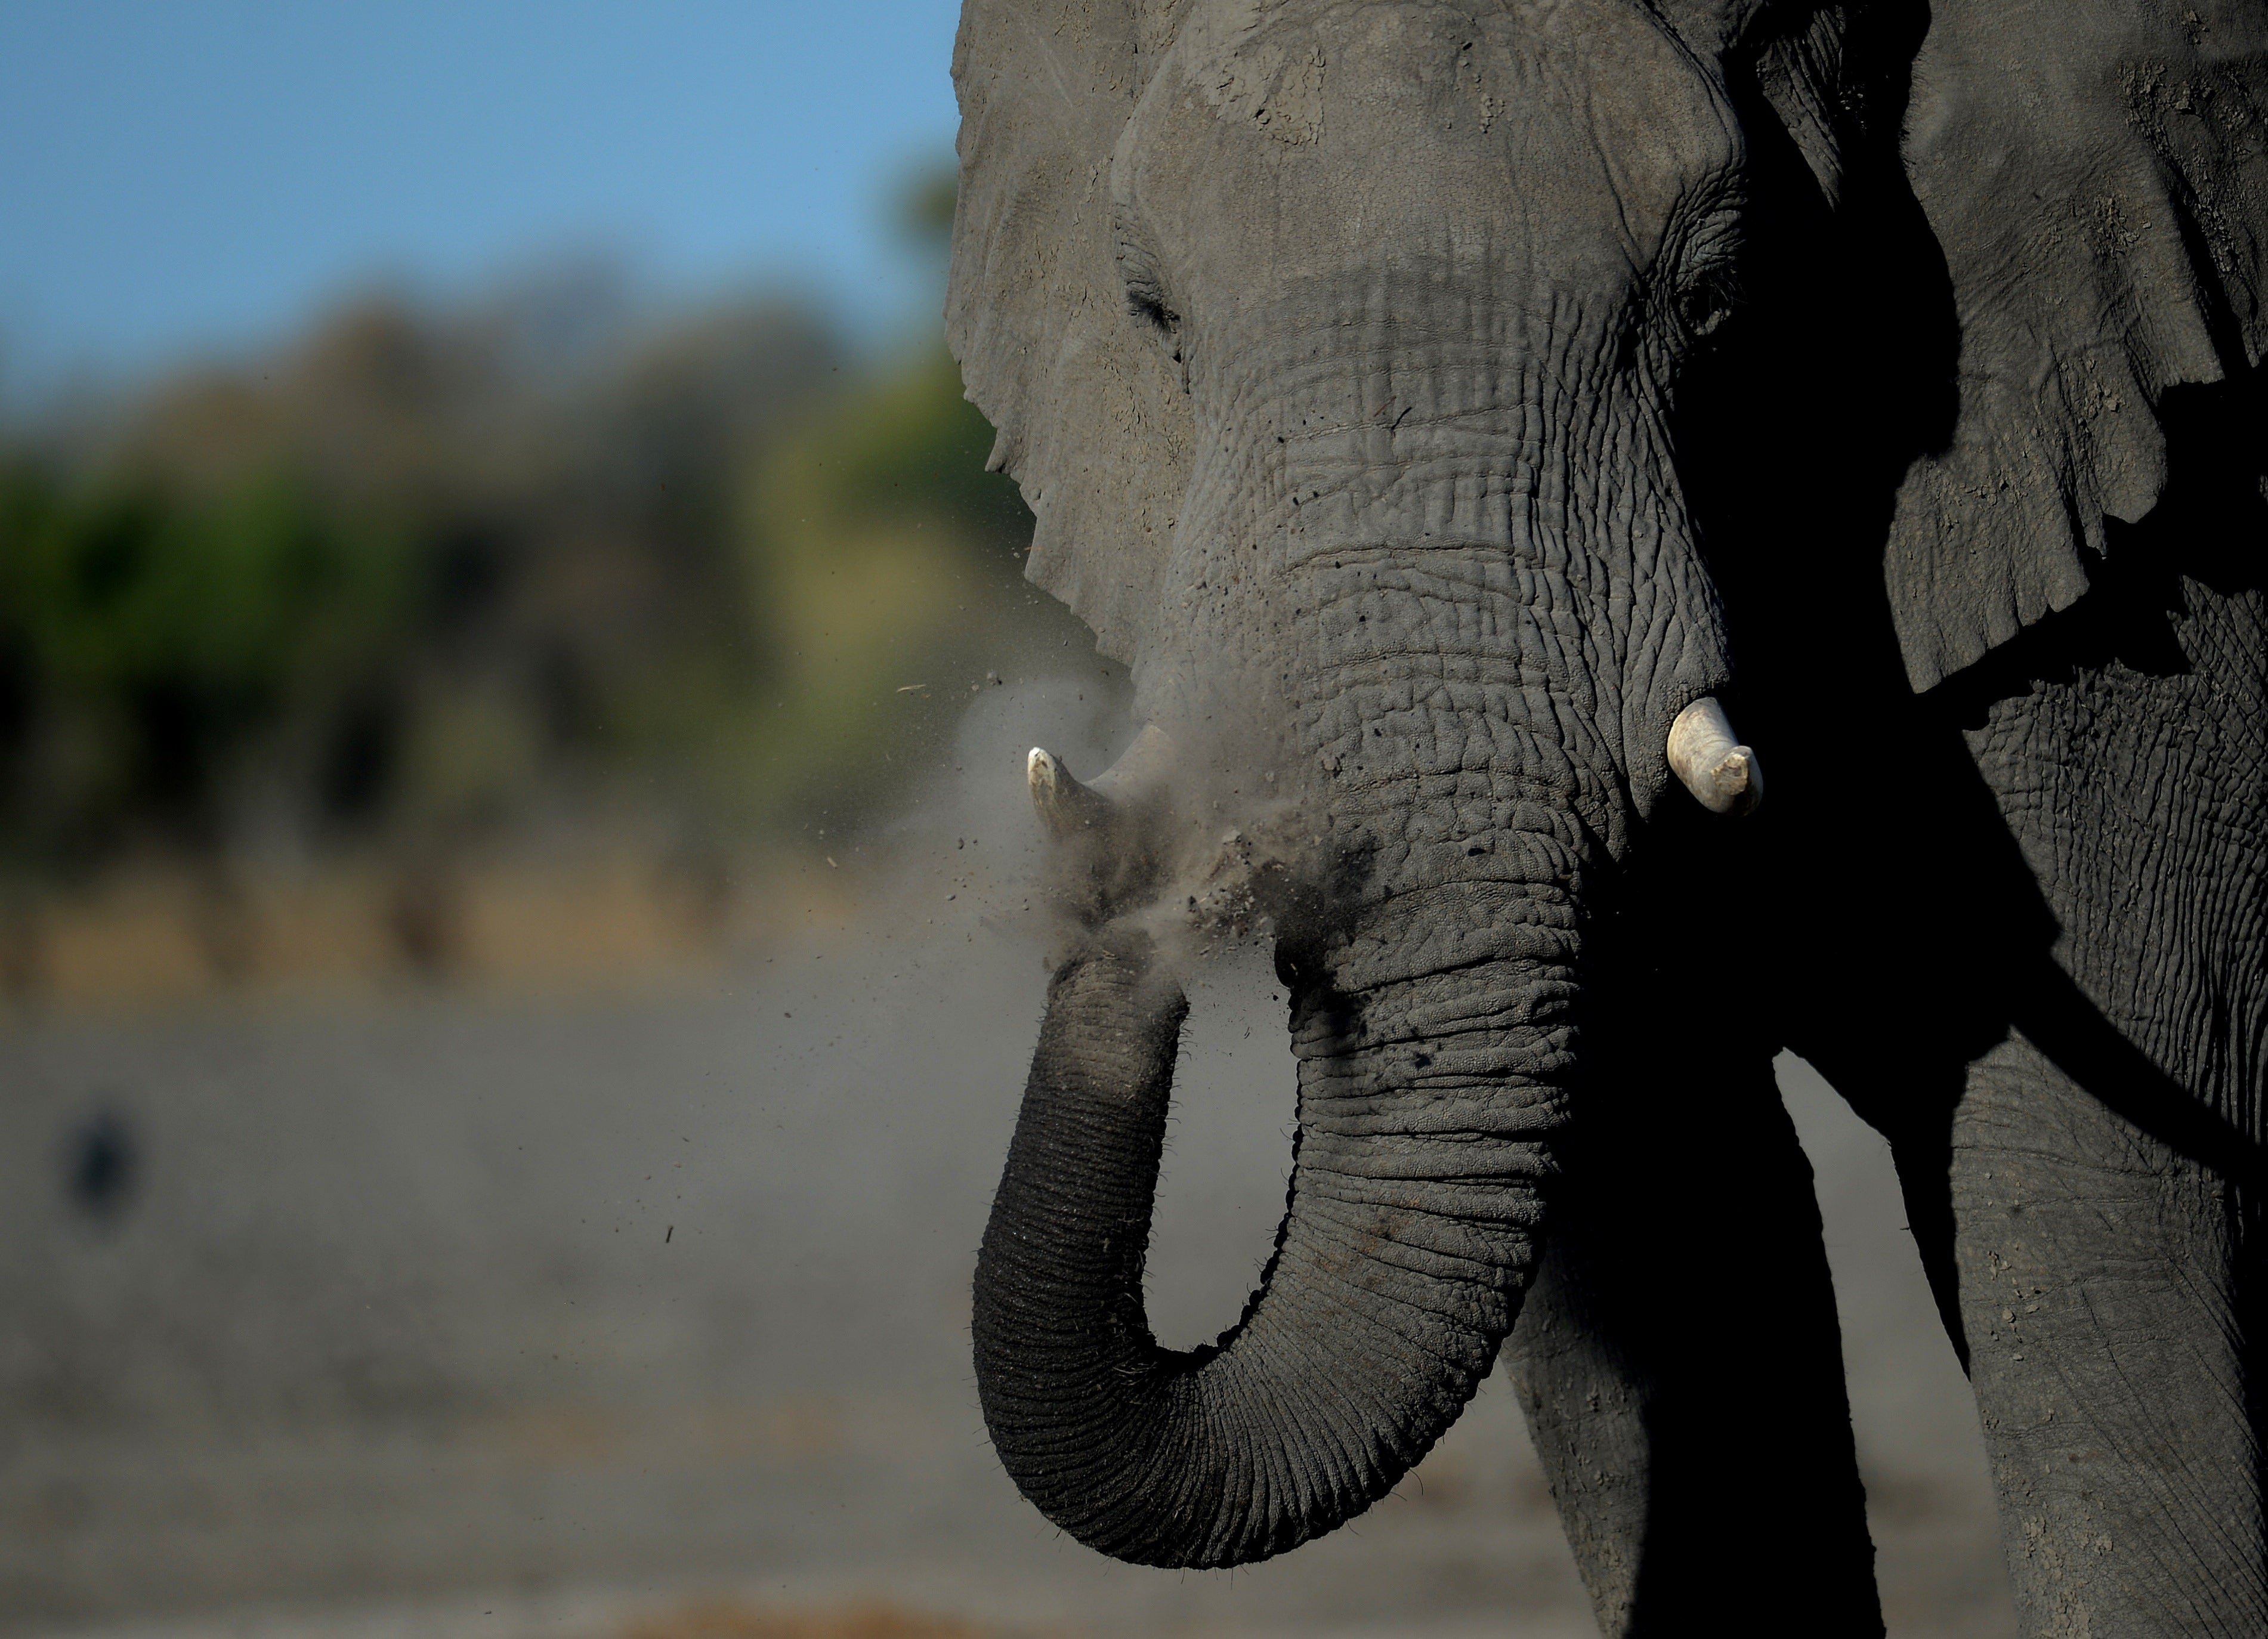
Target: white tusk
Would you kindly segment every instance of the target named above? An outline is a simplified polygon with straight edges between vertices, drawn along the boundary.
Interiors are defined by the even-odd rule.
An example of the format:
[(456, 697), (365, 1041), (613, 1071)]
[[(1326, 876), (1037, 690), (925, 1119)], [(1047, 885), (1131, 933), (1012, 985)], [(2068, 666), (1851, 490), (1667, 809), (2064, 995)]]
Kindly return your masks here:
[(1163, 789), (1172, 761), (1172, 743), (1162, 731), (1153, 724), (1146, 725), (1111, 767), (1093, 782), (1093, 788), (1116, 804), (1143, 799)]
[(1754, 811), (1763, 799), (1763, 780), (1754, 751), (1737, 741), (1718, 700), (1706, 695), (1689, 704), (1675, 719), (1668, 736), (1667, 756), (1670, 768), (1695, 798), (1712, 812), (1744, 814)]
[(1143, 804), (1162, 787), (1170, 760), (1170, 741), (1155, 725), (1146, 725), (1126, 752), (1089, 786), (1076, 780), (1056, 755), (1035, 746), (1027, 755), (1027, 782), (1039, 818), (1051, 834), (1059, 837), (1106, 826), (1123, 809)]
[(1108, 823), (1113, 810), (1107, 799), (1075, 779), (1057, 758), (1044, 749), (1034, 747), (1027, 756), (1027, 782), (1036, 812), (1046, 831), (1058, 838)]

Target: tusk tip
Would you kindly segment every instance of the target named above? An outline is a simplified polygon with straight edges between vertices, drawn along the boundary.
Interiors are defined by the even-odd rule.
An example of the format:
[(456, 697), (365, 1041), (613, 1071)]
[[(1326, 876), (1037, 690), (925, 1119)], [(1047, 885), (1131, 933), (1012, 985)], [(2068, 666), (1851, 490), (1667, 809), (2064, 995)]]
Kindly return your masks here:
[(1708, 805), (1716, 812), (1738, 815), (1752, 812), (1762, 800), (1762, 777), (1752, 750), (1745, 746), (1735, 746), (1712, 772), (1711, 783), (1719, 801)]
[(1128, 842), (1129, 829), (1143, 811), (1145, 790), (1157, 784), (1164, 773), (1167, 742), (1154, 724), (1147, 726), (1120, 760), (1090, 784), (1075, 778), (1057, 756), (1042, 747), (1034, 746), (1027, 754), (1027, 776), (1035, 810), (1044, 829), (1058, 841), (1086, 832), (1095, 841), (1108, 839), (1113, 847)]
[(1064, 801), (1071, 783), (1059, 761), (1043, 748), (1035, 747), (1029, 752), (1027, 761), (1027, 783), (1035, 805), (1044, 818), (1052, 818)]
[(1034, 747), (1027, 759), (1027, 782), (1036, 812), (1050, 832), (1059, 835), (1071, 829), (1088, 827), (1108, 817), (1108, 803), (1071, 775), (1057, 758), (1042, 748)]

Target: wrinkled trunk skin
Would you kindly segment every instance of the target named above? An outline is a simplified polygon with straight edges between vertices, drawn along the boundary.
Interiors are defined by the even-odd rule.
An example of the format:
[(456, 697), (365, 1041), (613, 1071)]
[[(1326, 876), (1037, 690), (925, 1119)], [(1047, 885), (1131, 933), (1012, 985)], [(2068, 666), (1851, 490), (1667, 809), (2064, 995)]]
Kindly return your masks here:
[(1454, 1421), (1490, 1369), (1535, 1263), (1546, 1140), (1561, 1120), (1573, 936), (1563, 926), (1550, 952), (1448, 974), (1406, 979), (1352, 997), (1292, 980), (1300, 1128), (1289, 1203), (1270, 1266), (1241, 1321), (1212, 1346), (1184, 1353), (1160, 1349), (1145, 1322), (1141, 1286), (1173, 1066), (1186, 1003), (1140, 933), (1111, 929), (1057, 972), (1001, 1188), (979, 1253), (974, 1328), (979, 1389), (996, 1447), (1017, 1485), (1046, 1516), (1083, 1542), (1121, 1559), (1164, 1566), (1234, 1566), (1278, 1554), (1334, 1528), (1383, 1496)]
[(1233, 1566), (1286, 1550), (1359, 1514), (1424, 1455), (1468, 1403), (1514, 1319), (1537, 1255), (1543, 1181), (1573, 1069), (1583, 904), (1668, 778), (1660, 748), (1675, 712), (1726, 680), (1719, 620), (1668, 458), (1659, 397), (1626, 370), (1611, 327), (1571, 303), (1539, 313), (1491, 258), (1437, 278), (1366, 265), (1192, 327), (1191, 398), (1204, 427), (1161, 596), (1177, 648), (1137, 667), (1142, 711), (1185, 750), (1189, 798), (1226, 824), (1265, 820), (1270, 791), (1318, 847), (1311, 897), (1278, 942), (1300, 1074), (1300, 1147), (1277, 1254), (1242, 1322), (1208, 1350), (1160, 1352), (1143, 1317), (1141, 1275), (1182, 1002), (1130, 923), (1108, 928), (1057, 974), (1015, 1138), (978, 1264), (975, 1332), (979, 1387), (996, 1448), (1026, 1496), (1073, 1536), (1119, 1558), (1169, 1566)]

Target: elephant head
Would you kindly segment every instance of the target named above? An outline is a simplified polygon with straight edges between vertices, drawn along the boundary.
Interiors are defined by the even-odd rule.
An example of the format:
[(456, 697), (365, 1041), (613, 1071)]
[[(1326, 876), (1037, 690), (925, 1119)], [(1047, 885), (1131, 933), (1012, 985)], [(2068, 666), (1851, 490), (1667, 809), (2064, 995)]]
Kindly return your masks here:
[[(955, 354), (1039, 519), (1029, 570), (1133, 665), (1145, 732), (1136, 763), (1089, 790), (1035, 753), (1035, 795), (1061, 830), (1100, 840), (1084, 941), (1055, 975), (1020, 1121), (979, 1259), (974, 1327), (980, 1392), (997, 1450), (1025, 1495), (1073, 1536), (1127, 1560), (1213, 1567), (1261, 1559), (1333, 1528), (1380, 1498), (1454, 1421), (1491, 1366), (1535, 1261), (1552, 1148), (1579, 1073), (1592, 906), (1680, 786), (1720, 812), (1753, 805), (1756, 770), (1715, 702), (1734, 680), (1725, 619), (1693, 515), (1675, 428), (1689, 368), (1732, 315), (1772, 213), (1833, 211), (1874, 131), (1889, 131), (1920, 32), (1903, 9), (1870, 31), (1855, 6), (1722, 0), (968, 0), (954, 66), (965, 117), (949, 327)], [(2016, 339), (1964, 356), (1958, 433), (1919, 463), (1892, 528), (1891, 577), (1910, 672), (1925, 685), (2063, 600), (2102, 515), (2147, 491), (2154, 395), (2213, 363), (2176, 315), (2124, 353), (2073, 312), (2116, 303), (2117, 269), (2024, 282), (1985, 246), (1974, 279), (1948, 247), (1966, 335)], [(1143, 1260), (1182, 1002), (1160, 957), (1145, 898), (1194, 908), (1174, 838), (1259, 825), (1273, 838), (1278, 969), (1290, 989), (1300, 1114), (1290, 1200), (1272, 1260), (1239, 1325), (1193, 1353), (1160, 1350), (1141, 1306)], [(1933, 222), (1982, 210), (1960, 190), (1962, 135), (2007, 122), (1961, 64), (1992, 58), (1996, 20), (1933, 27), (1936, 171), (1925, 132), (1905, 159)], [(2064, 415), (2029, 445), (1998, 436), (2041, 377), (2029, 346), (2062, 371), (2139, 381), (2124, 427)], [(1972, 518), (1980, 481), (2038, 540)], [(2095, 148), (2138, 141), (2112, 108)]]

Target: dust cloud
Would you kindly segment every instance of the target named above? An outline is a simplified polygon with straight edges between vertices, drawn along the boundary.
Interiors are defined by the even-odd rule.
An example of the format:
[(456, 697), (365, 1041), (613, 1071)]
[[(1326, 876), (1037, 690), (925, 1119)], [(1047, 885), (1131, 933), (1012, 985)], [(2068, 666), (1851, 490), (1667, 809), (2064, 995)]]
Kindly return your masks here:
[[(916, 800), (889, 821), (809, 842), (827, 888), (798, 919), (705, 971), (641, 989), (552, 995), (433, 986), (293, 1000), (245, 998), (120, 1014), (18, 1016), (0, 1031), (0, 1634), (561, 1635), (563, 1639), (1050, 1634), (1580, 1635), (1594, 1630), (1511, 1395), (1493, 1379), (1433, 1456), (1363, 1521), (1288, 1558), (1233, 1575), (1172, 1575), (1108, 1563), (1058, 1535), (1017, 1496), (987, 1447), (968, 1356), (968, 1276), (1021, 1090), (1058, 923), (1044, 904), (1023, 753), (1042, 744), (1091, 776), (1133, 736), (1121, 687), (1071, 665), (1052, 677), (977, 686)], [(1927, 1305), (1881, 1147), (1800, 1063), (1782, 1077), (1820, 1179), (1894, 1635), (2011, 1633), (1972, 1413)], [(1167, 1344), (1203, 1342), (1234, 1319), (1270, 1244), (1283, 1201), (1293, 1104), (1283, 994), (1259, 939), (1182, 967), (1193, 1012), (1179, 1070), (1149, 1278), (1152, 1320)]]

